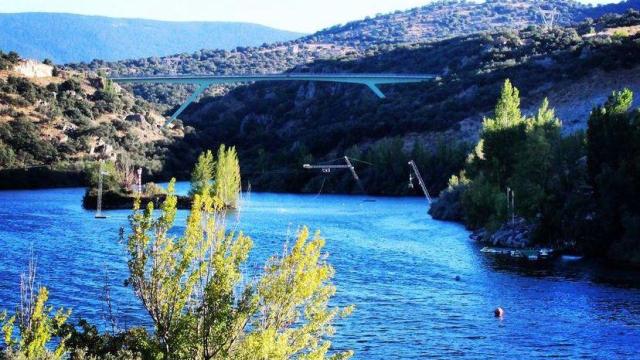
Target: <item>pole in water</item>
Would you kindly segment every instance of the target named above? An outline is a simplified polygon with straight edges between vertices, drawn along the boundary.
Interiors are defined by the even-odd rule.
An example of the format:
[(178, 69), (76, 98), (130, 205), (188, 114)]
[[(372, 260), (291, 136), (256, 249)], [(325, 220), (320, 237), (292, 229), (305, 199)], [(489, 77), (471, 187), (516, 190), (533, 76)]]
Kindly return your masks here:
[(137, 192), (140, 194), (142, 194), (142, 174), (143, 170), (141, 167), (137, 169)]
[(431, 204), (432, 200), (430, 195), (425, 184), (416, 164), (415, 161), (411, 160), (408, 164), (414, 172), (415, 175), (429, 204)]
[[(331, 173), (331, 169), (348, 169), (351, 173), (358, 186), (363, 193), (366, 194), (366, 191), (357, 173), (356, 174), (355, 168), (348, 157), (344, 156), (342, 159), (337, 159), (330, 161), (333, 162), (340, 160), (344, 160), (346, 164), (342, 165), (337, 165), (321, 164), (319, 165), (303, 164), (303, 168), (309, 170), (316, 169), (320, 169), (324, 174)], [(353, 160), (360, 161), (355, 159)]]
[(355, 169), (350, 160), (347, 156), (344, 156), (344, 159), (348, 167), (348, 168), (351, 172), (353, 177), (357, 183), (361, 191), (366, 195), (366, 192), (363, 185), (362, 184), (359, 177), (356, 172)]
[(102, 198), (103, 184), (104, 166), (103, 168), (104, 163), (102, 159), (100, 162), (99, 173), (99, 181), (97, 199), (97, 211), (95, 215), (96, 220), (97, 219), (106, 219), (107, 217), (106, 215), (102, 214)]

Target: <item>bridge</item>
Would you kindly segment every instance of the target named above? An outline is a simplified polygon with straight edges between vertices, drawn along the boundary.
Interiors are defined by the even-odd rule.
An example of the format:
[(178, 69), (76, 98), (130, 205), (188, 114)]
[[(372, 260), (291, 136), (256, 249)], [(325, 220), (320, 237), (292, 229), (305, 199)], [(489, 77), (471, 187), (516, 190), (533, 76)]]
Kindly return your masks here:
[(282, 74), (227, 75), (192, 75), (170, 76), (130, 77), (114, 77), (110, 79), (117, 83), (154, 83), (177, 84), (187, 84), (198, 85), (198, 89), (187, 99), (171, 117), (167, 124), (171, 124), (190, 104), (210, 86), (216, 84), (228, 84), (267, 81), (271, 82), (278, 81), (300, 81), (323, 82), (344, 83), (365, 85), (370, 89), (380, 98), (385, 98), (384, 94), (377, 85), (415, 83), (427, 81), (434, 79), (436, 75), (410, 74), (349, 74), (345, 73), (329, 74), (301, 73), (284, 73)]

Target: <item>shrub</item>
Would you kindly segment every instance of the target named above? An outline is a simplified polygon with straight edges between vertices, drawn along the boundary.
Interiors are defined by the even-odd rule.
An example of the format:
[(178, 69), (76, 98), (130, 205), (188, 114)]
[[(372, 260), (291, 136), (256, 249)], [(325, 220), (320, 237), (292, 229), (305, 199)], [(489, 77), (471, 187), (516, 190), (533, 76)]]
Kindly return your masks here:
[[(252, 242), (246, 235), (226, 231), (224, 216), (216, 205), (207, 186), (194, 196), (192, 208), (187, 220), (184, 235), (177, 238), (169, 235), (175, 223), (177, 198), (174, 194), (175, 180), (172, 180), (158, 217), (151, 202), (143, 211), (137, 201), (131, 219), (132, 234), (128, 241), (130, 277), (128, 281), (146, 308), (154, 324), (157, 347), (164, 358), (243, 359), (256, 357), (281, 359), (304, 357), (324, 359), (331, 344), (327, 339), (334, 331), (332, 324), (336, 318), (346, 315), (349, 309), (329, 308), (329, 301), (336, 291), (331, 281), (334, 271), (327, 263), (322, 253), (324, 242), (317, 234), (311, 238), (306, 228), (301, 231), (291, 249), (280, 257), (273, 257), (267, 263), (264, 274), (255, 282), (247, 284), (242, 281), (242, 266), (247, 261)], [(351, 356), (350, 350), (335, 355), (344, 359)]]

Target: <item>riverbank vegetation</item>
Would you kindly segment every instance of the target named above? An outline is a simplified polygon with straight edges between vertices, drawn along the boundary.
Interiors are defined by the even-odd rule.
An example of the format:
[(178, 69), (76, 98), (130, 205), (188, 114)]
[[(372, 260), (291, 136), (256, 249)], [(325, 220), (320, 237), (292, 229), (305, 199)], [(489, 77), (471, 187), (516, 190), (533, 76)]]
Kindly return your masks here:
[(57, 360), (62, 358), (66, 351), (65, 341), (69, 338), (65, 336), (57, 336), (57, 332), (64, 326), (71, 313), (70, 310), (59, 309), (54, 312), (52, 307), (47, 304), (49, 293), (46, 287), (35, 288), (36, 272), (35, 262), (32, 258), (27, 273), (22, 275), (20, 281), (20, 303), (15, 315), (9, 316), (6, 311), (0, 313), (0, 325), (2, 332), (2, 341), (4, 347), (0, 354), (0, 358), (10, 360), (25, 360), (38, 359)]
[[(102, 189), (103, 209), (128, 209), (133, 207), (134, 201), (138, 198), (146, 202), (150, 201), (158, 205), (167, 198), (167, 193), (164, 189), (153, 182), (142, 183), (138, 184), (141, 169), (134, 166), (128, 158), (122, 157), (116, 161), (109, 161), (91, 164), (88, 171), (89, 185), (83, 199), (83, 207), (87, 209), (96, 209), (97, 205), (98, 189), (100, 185), (100, 172), (102, 172)], [(199, 156), (192, 172), (191, 188), (188, 196), (178, 196), (178, 209), (190, 209), (195, 194), (201, 193), (206, 187), (212, 197), (219, 200), (225, 209), (237, 209), (241, 190), (240, 164), (234, 147), (227, 148), (223, 143), (219, 148), (215, 159), (211, 150), (207, 150)]]
[[(86, 190), (82, 202), (84, 209), (96, 209), (97, 205), (100, 182), (102, 182), (102, 209), (131, 209), (137, 197), (145, 201), (151, 201), (158, 204), (166, 198), (166, 192), (163, 188), (152, 182), (147, 182), (139, 188), (138, 179), (138, 173), (141, 169), (133, 165), (130, 159), (123, 156), (115, 161), (105, 161), (89, 163), (86, 170), (89, 185)], [(190, 208), (190, 203), (187, 197), (183, 196), (179, 197), (179, 207), (185, 209)]]
[[(215, 182), (205, 181), (193, 194), (191, 209), (182, 232), (177, 232), (176, 216), (178, 199), (175, 193), (175, 179), (170, 182), (164, 200), (157, 210), (152, 201), (143, 206), (140, 198), (136, 200), (130, 219), (130, 230), (125, 241), (128, 258), (129, 277), (125, 285), (132, 287), (154, 326), (152, 333), (141, 327), (120, 330), (114, 325), (110, 332), (100, 333), (95, 326), (82, 321), (77, 326), (65, 323), (69, 313), (60, 311), (50, 316), (52, 309), (46, 306), (47, 289), (41, 288), (32, 308), (28, 313), (26, 322), (20, 322), (17, 333), (12, 329), (15, 321), (24, 317), (23, 311), (12, 317), (1, 315), (5, 346), (2, 359), (56, 359), (67, 357), (74, 359), (291, 359), (349, 359), (352, 351), (332, 351), (330, 338), (335, 332), (334, 323), (351, 312), (351, 307), (339, 308), (328, 304), (337, 290), (332, 281), (334, 272), (323, 250), (325, 240), (317, 233), (311, 235), (306, 227), (300, 228), (295, 239), (283, 252), (268, 259), (261, 271), (248, 268), (247, 262), (253, 243), (249, 236), (228, 228), (226, 213), (232, 181), (223, 186), (214, 186), (219, 178), (235, 180), (238, 172), (234, 148), (221, 147), (218, 153)], [(212, 156), (209, 151), (201, 156), (200, 169), (211, 165)]]
[(479, 142), (467, 159), (464, 169), (460, 174), (452, 177), (448, 188), (430, 211), (435, 218), (463, 220), (471, 229), (484, 228), (490, 233), (515, 216), (523, 218), (536, 227), (531, 238), (534, 242), (559, 248), (569, 248), (622, 263), (640, 265), (640, 208), (632, 201), (640, 195), (640, 111), (631, 109), (633, 93), (627, 89), (613, 92), (605, 104), (594, 109), (588, 121), (588, 131), (564, 137), (560, 135), (561, 123), (545, 100), (533, 117), (523, 116), (520, 110), (519, 91), (507, 80), (504, 85), (493, 116), (484, 120)]
[(210, 196), (220, 201), (225, 208), (237, 208), (241, 189), (241, 178), (239, 161), (235, 147), (231, 147), (227, 148), (223, 143), (219, 148), (217, 154), (217, 158), (214, 158), (212, 151), (208, 150), (204, 152), (200, 155), (192, 173), (190, 196), (200, 193), (206, 189), (211, 192)]

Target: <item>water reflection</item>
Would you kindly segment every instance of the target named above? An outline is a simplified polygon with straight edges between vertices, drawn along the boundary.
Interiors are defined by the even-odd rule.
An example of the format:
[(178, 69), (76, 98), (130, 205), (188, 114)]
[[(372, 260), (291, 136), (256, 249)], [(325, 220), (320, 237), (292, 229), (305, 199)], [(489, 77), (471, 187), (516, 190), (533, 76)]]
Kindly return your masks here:
[[(230, 221), (239, 218), (238, 227), (254, 239), (254, 247), (246, 271), (255, 273), (269, 256), (282, 250), (283, 242), (292, 239), (298, 227), (303, 224), (322, 231), (327, 240), (326, 249), (335, 268), (338, 291), (334, 303), (339, 305), (356, 304), (356, 310), (352, 316), (339, 324), (334, 346), (339, 349), (354, 349), (358, 359), (419, 358), (539, 358), (544, 357), (633, 358), (640, 340), (640, 277), (637, 272), (614, 270), (586, 261), (564, 261), (560, 259), (541, 265), (514, 262), (480, 253), (480, 246), (469, 239), (467, 231), (460, 225), (433, 221), (427, 216), (424, 199), (377, 198), (375, 202), (364, 202), (365, 198), (334, 196), (309, 196), (270, 194), (252, 194), (239, 213), (230, 215)], [(13, 309), (18, 299), (18, 276), (27, 266), (29, 249), (33, 243), (38, 258), (40, 281), (50, 287), (53, 304), (74, 307), (73, 320), (83, 317), (105, 327), (101, 298), (105, 270), (109, 272), (115, 309), (121, 326), (148, 324), (148, 318), (130, 289), (122, 285), (127, 276), (125, 249), (119, 242), (119, 228), (127, 225), (128, 211), (111, 211), (107, 220), (95, 221), (92, 213), (80, 209), (82, 188), (23, 192), (0, 192), (0, 239), (4, 248), (0, 255), (0, 308)], [(507, 312), (502, 320), (495, 319), (492, 312), (499, 305)], [(178, 213), (178, 223), (185, 221), (187, 212)], [(188, 184), (178, 184), (179, 191), (186, 191)]]

